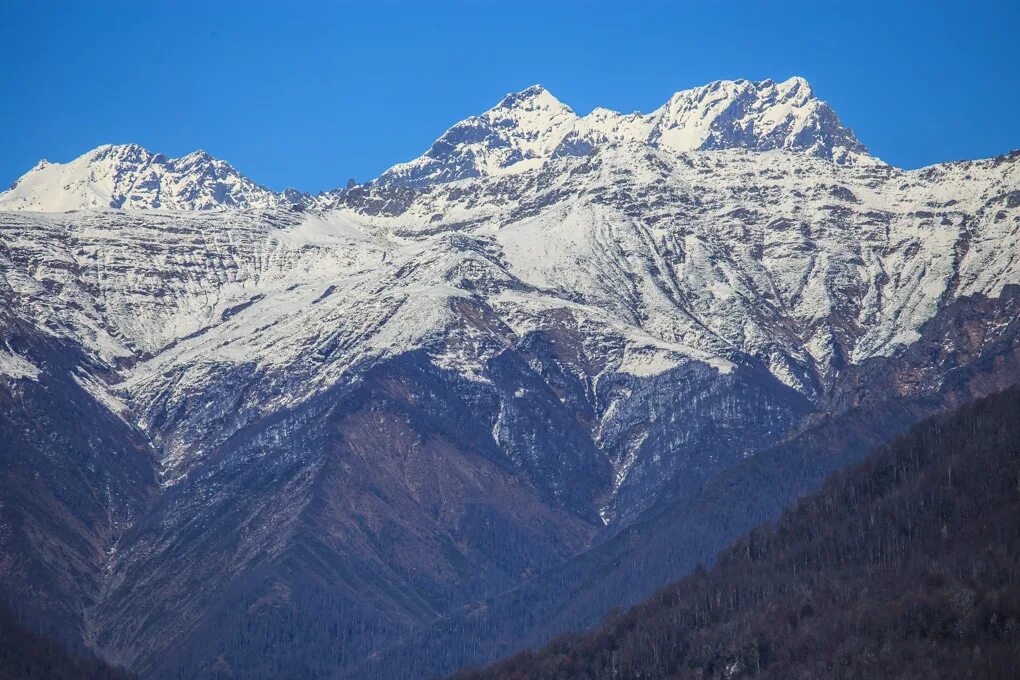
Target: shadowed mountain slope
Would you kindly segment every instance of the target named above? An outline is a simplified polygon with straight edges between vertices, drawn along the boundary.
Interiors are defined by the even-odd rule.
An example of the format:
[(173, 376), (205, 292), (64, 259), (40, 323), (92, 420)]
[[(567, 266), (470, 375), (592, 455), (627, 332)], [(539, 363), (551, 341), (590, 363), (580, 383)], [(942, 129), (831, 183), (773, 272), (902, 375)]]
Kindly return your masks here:
[(664, 584), (688, 574), (699, 564), (710, 564), (720, 550), (753, 527), (772, 519), (797, 498), (815, 490), (831, 472), (860, 460), (868, 451), (896, 436), (924, 417), (1007, 388), (1020, 380), (1020, 288), (1011, 285), (998, 300), (979, 297), (956, 301), (923, 328), (921, 339), (892, 358), (876, 358), (846, 371), (832, 400), (840, 409), (815, 417), (793, 436), (726, 469), (693, 492), (662, 498), (628, 526), (605, 537), (588, 551), (496, 597), (449, 614), (354, 670), (349, 677), (400, 678), (403, 673), (426, 677), (452, 671), (461, 665), (482, 663), (530, 646), (540, 645), (564, 631), (581, 630), (597, 624), (610, 608), (638, 603)]
[(1020, 658), (1020, 456), (1020, 388), (1014, 388), (922, 423), (854, 468), (835, 474), (818, 493), (797, 502), (773, 525), (759, 527), (724, 551), (710, 570), (701, 570), (661, 590), (644, 604), (614, 615), (593, 634), (559, 638), (538, 652), (525, 652), (482, 671), (462, 671), (456, 680), (593, 680), (597, 678), (856, 678), (861, 677), (1012, 678)]
[(0, 680), (136, 680), (137, 676), (121, 669), (111, 667), (98, 659), (75, 656), (62, 644), (33, 632), (20, 623), (7, 605), (0, 601)]

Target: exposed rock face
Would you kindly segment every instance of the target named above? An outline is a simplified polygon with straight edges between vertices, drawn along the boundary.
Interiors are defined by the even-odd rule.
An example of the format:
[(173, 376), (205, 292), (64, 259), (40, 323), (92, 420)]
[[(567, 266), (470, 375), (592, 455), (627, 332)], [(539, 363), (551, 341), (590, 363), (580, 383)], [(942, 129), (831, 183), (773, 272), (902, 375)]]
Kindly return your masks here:
[[(702, 541), (654, 522), (766, 454), (787, 486), (755, 488), (747, 517), (763, 517), (818, 478), (810, 464), (825, 436), (806, 436), (832, 418), (844, 425), (829, 470), (925, 413), (1015, 380), (1015, 310), (1010, 285), (1020, 283), (1018, 155), (904, 171), (874, 160), (802, 80), (783, 83), (724, 82), (680, 93), (654, 114), (623, 116), (600, 110), (581, 118), (539, 87), (509, 96), (495, 109), (451, 128), (425, 155), (370, 182), (307, 200), (297, 212), (206, 159), (156, 159), (140, 149), (113, 151), (82, 164), (67, 191), (31, 172), (0, 204), (43, 211), (121, 203), (113, 209), (50, 213), (0, 212), (0, 300), (13, 330), (0, 348), (0, 397), (25, 409), (1, 416), (16, 480), (48, 491), (6, 513), (27, 526), (32, 517), (82, 517), (83, 527), (0, 531), (5, 564), (45, 563), (53, 573), (32, 583), (23, 567), (0, 569), (0, 581), (11, 598), (44, 592), (37, 617), (67, 616), (63, 634), (149, 677), (323, 677), (335, 672), (361, 674), (370, 655), (400, 672), (400, 640), (443, 640), (430, 624), (475, 601), (521, 616), (527, 605), (500, 609), (501, 594), (527, 581), (547, 597), (542, 574), (603, 574), (612, 585), (570, 603), (545, 599), (547, 628), (508, 622), (513, 639), (478, 642), (489, 653), (597, 617), (624, 576), (599, 560), (633, 532), (649, 526), (649, 547), (680, 537), (668, 560), (650, 552), (645, 579), (617, 591), (628, 599), (692, 566), (675, 554), (710, 555), (732, 528), (718, 528)], [(414, 669), (429, 675), (454, 660), (436, 653)], [(62, 572), (53, 555), (75, 551), (77, 567)], [(57, 433), (54, 440), (26, 439), (33, 430)], [(889, 414), (869, 431), (865, 417)]]

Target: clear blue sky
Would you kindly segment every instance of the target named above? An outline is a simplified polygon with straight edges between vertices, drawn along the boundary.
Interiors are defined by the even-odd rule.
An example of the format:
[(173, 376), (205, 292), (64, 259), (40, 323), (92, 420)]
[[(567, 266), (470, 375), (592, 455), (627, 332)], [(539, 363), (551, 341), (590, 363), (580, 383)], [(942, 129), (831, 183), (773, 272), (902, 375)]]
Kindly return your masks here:
[(175, 156), (202, 147), (265, 185), (318, 191), (341, 185), (350, 177), (366, 181), (394, 163), (416, 157), (451, 124), (494, 105), (503, 94), (539, 82), (581, 114), (599, 105), (625, 111), (655, 109), (677, 90), (723, 78), (778, 79), (803, 74), (872, 151), (889, 162), (906, 167), (1000, 154), (1020, 145), (1020, 0), (939, 2), (641, 2), (413, 2), (362, 0), (356, 3), (250, 2), (0, 0), (0, 184), (4, 187), (42, 158), (63, 162), (101, 143), (133, 142)]

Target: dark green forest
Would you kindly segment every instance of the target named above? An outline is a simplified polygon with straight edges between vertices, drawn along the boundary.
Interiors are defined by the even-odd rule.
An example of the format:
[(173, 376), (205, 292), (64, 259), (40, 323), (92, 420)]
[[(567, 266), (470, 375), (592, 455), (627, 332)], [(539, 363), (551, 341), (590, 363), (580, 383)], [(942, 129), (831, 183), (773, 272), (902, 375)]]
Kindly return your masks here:
[(76, 656), (60, 643), (32, 632), (19, 623), (16, 616), (6, 604), (0, 601), (0, 680), (134, 680), (135, 675), (108, 665), (97, 659)]
[(929, 419), (851, 468), (833, 475), (819, 492), (798, 501), (775, 522), (756, 529), (724, 551), (710, 570), (702, 569), (665, 588), (641, 605), (613, 614), (593, 633), (561, 636), (538, 651), (523, 652), (483, 670), (464, 670), (454, 680), (554, 680), (628, 678), (1017, 678), (1020, 667), (1020, 389), (1013, 388), (945, 415)]

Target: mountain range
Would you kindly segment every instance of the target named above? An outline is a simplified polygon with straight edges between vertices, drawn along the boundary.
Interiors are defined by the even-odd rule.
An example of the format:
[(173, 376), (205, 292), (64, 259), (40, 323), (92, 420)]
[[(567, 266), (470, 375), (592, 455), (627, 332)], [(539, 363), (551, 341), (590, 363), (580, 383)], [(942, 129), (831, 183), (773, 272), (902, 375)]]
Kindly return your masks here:
[(1017, 304), (1020, 299), (1020, 153), (904, 171), (874, 158), (802, 78), (782, 82), (724, 81), (677, 93), (652, 114), (576, 113), (538, 85), (507, 96), (489, 111), (456, 124), (417, 159), (395, 166), (373, 181), (319, 194), (268, 191), (202, 151), (174, 160), (133, 145), (100, 147), (66, 164), (40, 163), (0, 196), (0, 461), (5, 466), (0, 511), (0, 593), (29, 625), (149, 678), (424, 677), (485, 661), (596, 621), (610, 608), (632, 603), (686, 572), (840, 468), (927, 415), (1011, 385), (1020, 375)]

